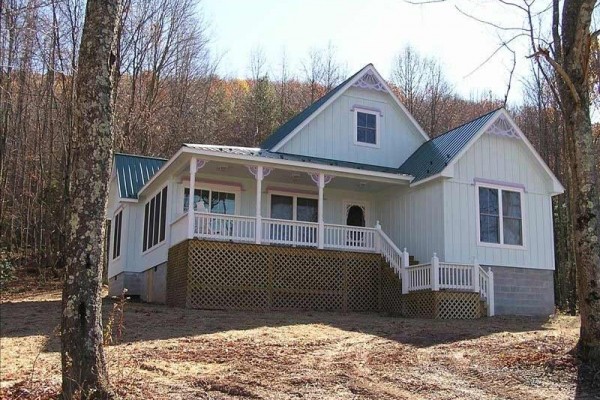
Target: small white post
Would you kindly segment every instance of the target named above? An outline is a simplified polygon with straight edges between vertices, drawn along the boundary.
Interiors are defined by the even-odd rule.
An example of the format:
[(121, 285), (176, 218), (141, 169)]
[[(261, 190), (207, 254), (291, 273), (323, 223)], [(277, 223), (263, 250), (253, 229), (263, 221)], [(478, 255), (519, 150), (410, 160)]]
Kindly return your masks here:
[(194, 212), (195, 192), (195, 176), (197, 169), (197, 159), (193, 156), (190, 161), (190, 171), (189, 186), (188, 209), (188, 239), (192, 239), (194, 237), (195, 229), (195, 216)]
[(325, 178), (323, 172), (319, 172), (318, 177), (318, 248), (323, 250), (324, 246), (324, 218), (323, 214), (324, 210), (323, 201), (323, 195), (325, 183)]
[(375, 249), (377, 253), (382, 253), (381, 244), (381, 226), (379, 222), (379, 220), (377, 220), (375, 226), (376, 231), (377, 229), (377, 233), (375, 237)]
[(257, 169), (255, 179), (256, 177), (256, 196), (255, 219), (255, 244), (261, 244), (262, 234), (262, 227), (261, 206), (262, 190), (263, 170), (263, 166), (258, 166)]
[(473, 291), (477, 293), (481, 292), (480, 291), (480, 267), (476, 258), (474, 258), (473, 263), (473, 275), (472, 273), (473, 281)]
[(408, 294), (409, 292), (409, 276), (408, 269), (410, 262), (410, 258), (406, 248), (405, 247), (402, 253), (402, 266), (401, 271), (402, 289), (402, 293), (404, 294)]
[(434, 292), (439, 290), (439, 258), (438, 258), (436, 253), (434, 253), (431, 262), (431, 288)]
[(494, 280), (493, 271), (488, 267), (489, 284), (488, 291), (488, 315), (490, 316), (494, 316), (495, 314), (495, 310), (494, 289)]

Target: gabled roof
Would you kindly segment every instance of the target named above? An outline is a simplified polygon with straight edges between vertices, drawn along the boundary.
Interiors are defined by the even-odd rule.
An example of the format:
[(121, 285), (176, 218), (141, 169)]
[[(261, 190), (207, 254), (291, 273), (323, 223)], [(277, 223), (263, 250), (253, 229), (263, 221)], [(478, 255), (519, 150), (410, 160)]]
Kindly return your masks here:
[(113, 168), (116, 175), (119, 192), (120, 199), (137, 199), (139, 191), (166, 162), (167, 160), (162, 158), (148, 157), (128, 154), (114, 153), (114, 163)]
[(267, 150), (276, 151), (300, 129), (346, 90), (358, 81), (366, 74), (371, 74), (381, 86), (381, 90), (387, 92), (393, 99), (398, 106), (406, 115), (426, 141), (430, 139), (422, 128), (406, 108), (399, 100), (372, 64), (368, 64), (306, 108), (279, 128), (269, 136), (261, 143), (260, 147)]
[(337, 86), (289, 120), (267, 137), (261, 144), (261, 148), (270, 150), (315, 112), (325, 103), (343, 88), (347, 84), (361, 73), (367, 66), (358, 71), (353, 75)]
[(399, 168), (401, 172), (415, 177), (413, 183), (426, 179), (442, 172), (446, 167), (473, 138), (481, 129), (485, 124), (493, 118), (500, 109), (497, 109), (442, 134), (420, 146)]

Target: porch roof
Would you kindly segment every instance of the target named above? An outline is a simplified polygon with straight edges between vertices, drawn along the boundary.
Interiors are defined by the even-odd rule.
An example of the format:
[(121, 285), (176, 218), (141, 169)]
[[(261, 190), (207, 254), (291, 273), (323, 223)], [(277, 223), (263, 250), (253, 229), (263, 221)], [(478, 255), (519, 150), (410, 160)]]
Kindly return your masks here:
[(184, 144), (183, 146), (194, 149), (209, 151), (225, 154), (240, 155), (277, 160), (284, 160), (347, 168), (369, 171), (396, 174), (412, 178), (410, 175), (401, 173), (398, 168), (380, 166), (353, 162), (329, 159), (309, 156), (292, 154), (279, 152), (275, 152), (259, 148), (211, 145), (197, 144)]
[(193, 144), (184, 144), (178, 152), (172, 157), (167, 162), (144, 186), (139, 189), (138, 196), (153, 185), (163, 174), (180, 174), (188, 170), (191, 157), (207, 160), (218, 161), (242, 165), (262, 165), (266, 167), (272, 167), (277, 170), (302, 171), (310, 173), (315, 172), (320, 172), (342, 178), (346, 178), (377, 182), (384, 184), (395, 184), (408, 185), (414, 177), (399, 172), (398, 168), (392, 168), (349, 162), (332, 160), (274, 152), (257, 148)]

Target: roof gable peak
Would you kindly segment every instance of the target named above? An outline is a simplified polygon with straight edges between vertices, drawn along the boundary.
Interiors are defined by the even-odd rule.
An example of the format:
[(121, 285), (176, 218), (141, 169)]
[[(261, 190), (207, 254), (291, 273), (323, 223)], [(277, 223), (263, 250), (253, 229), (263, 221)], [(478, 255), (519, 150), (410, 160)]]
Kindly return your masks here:
[(425, 140), (425, 141), (430, 139), (415, 119), (397, 97), (373, 65), (369, 63), (343, 82), (337, 86), (285, 123), (262, 142), (260, 147), (272, 151), (277, 151), (299, 131), (320, 113), (324, 109), (332, 103), (351, 87), (357, 87), (365, 89), (375, 90), (387, 93), (415, 127)]

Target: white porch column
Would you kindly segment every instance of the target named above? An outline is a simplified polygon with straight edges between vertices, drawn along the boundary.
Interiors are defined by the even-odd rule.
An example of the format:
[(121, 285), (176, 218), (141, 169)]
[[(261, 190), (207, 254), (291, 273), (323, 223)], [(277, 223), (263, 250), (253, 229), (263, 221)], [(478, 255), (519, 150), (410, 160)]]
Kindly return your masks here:
[(261, 244), (262, 234), (262, 219), (261, 215), (262, 195), (263, 166), (258, 166), (256, 172), (255, 179), (256, 177), (256, 193), (255, 222), (255, 244)]
[(188, 209), (188, 238), (191, 239), (194, 237), (195, 223), (194, 207), (195, 195), (195, 176), (197, 169), (197, 159), (193, 156), (190, 161), (190, 173), (189, 186)]
[(324, 175), (321, 171), (318, 176), (318, 237), (318, 248), (323, 250), (324, 246), (324, 219), (323, 212), (324, 208), (323, 203), (323, 195), (325, 183), (325, 179)]
[(480, 290), (480, 276), (479, 271), (480, 273), (480, 267), (478, 262), (476, 258), (474, 258), (473, 263), (473, 291), (479, 294)]
[(262, 218), (261, 214), (262, 202), (262, 180), (266, 177), (271, 173), (272, 169), (261, 166), (247, 165), (249, 172), (255, 177), (256, 181), (256, 194), (255, 217), (255, 244), (261, 244), (262, 238)]
[(431, 262), (431, 288), (434, 292), (439, 290), (439, 258), (438, 258), (436, 253), (434, 253)]
[(494, 316), (495, 314), (495, 303), (494, 282), (494, 276), (493, 272), (489, 266), (488, 269), (489, 284), (488, 291), (488, 316)]
[(318, 229), (317, 242), (319, 250), (324, 248), (324, 204), (323, 206), (324, 198), (324, 189), (325, 185), (329, 183), (334, 177), (329, 175), (324, 175), (323, 171), (318, 173), (319, 174), (311, 173), (309, 174), (312, 180), (318, 187)]
[(402, 293), (405, 294), (409, 293), (409, 277), (408, 268), (410, 265), (410, 257), (408, 252), (406, 248), (405, 247), (402, 253), (402, 267), (401, 271), (402, 287)]

